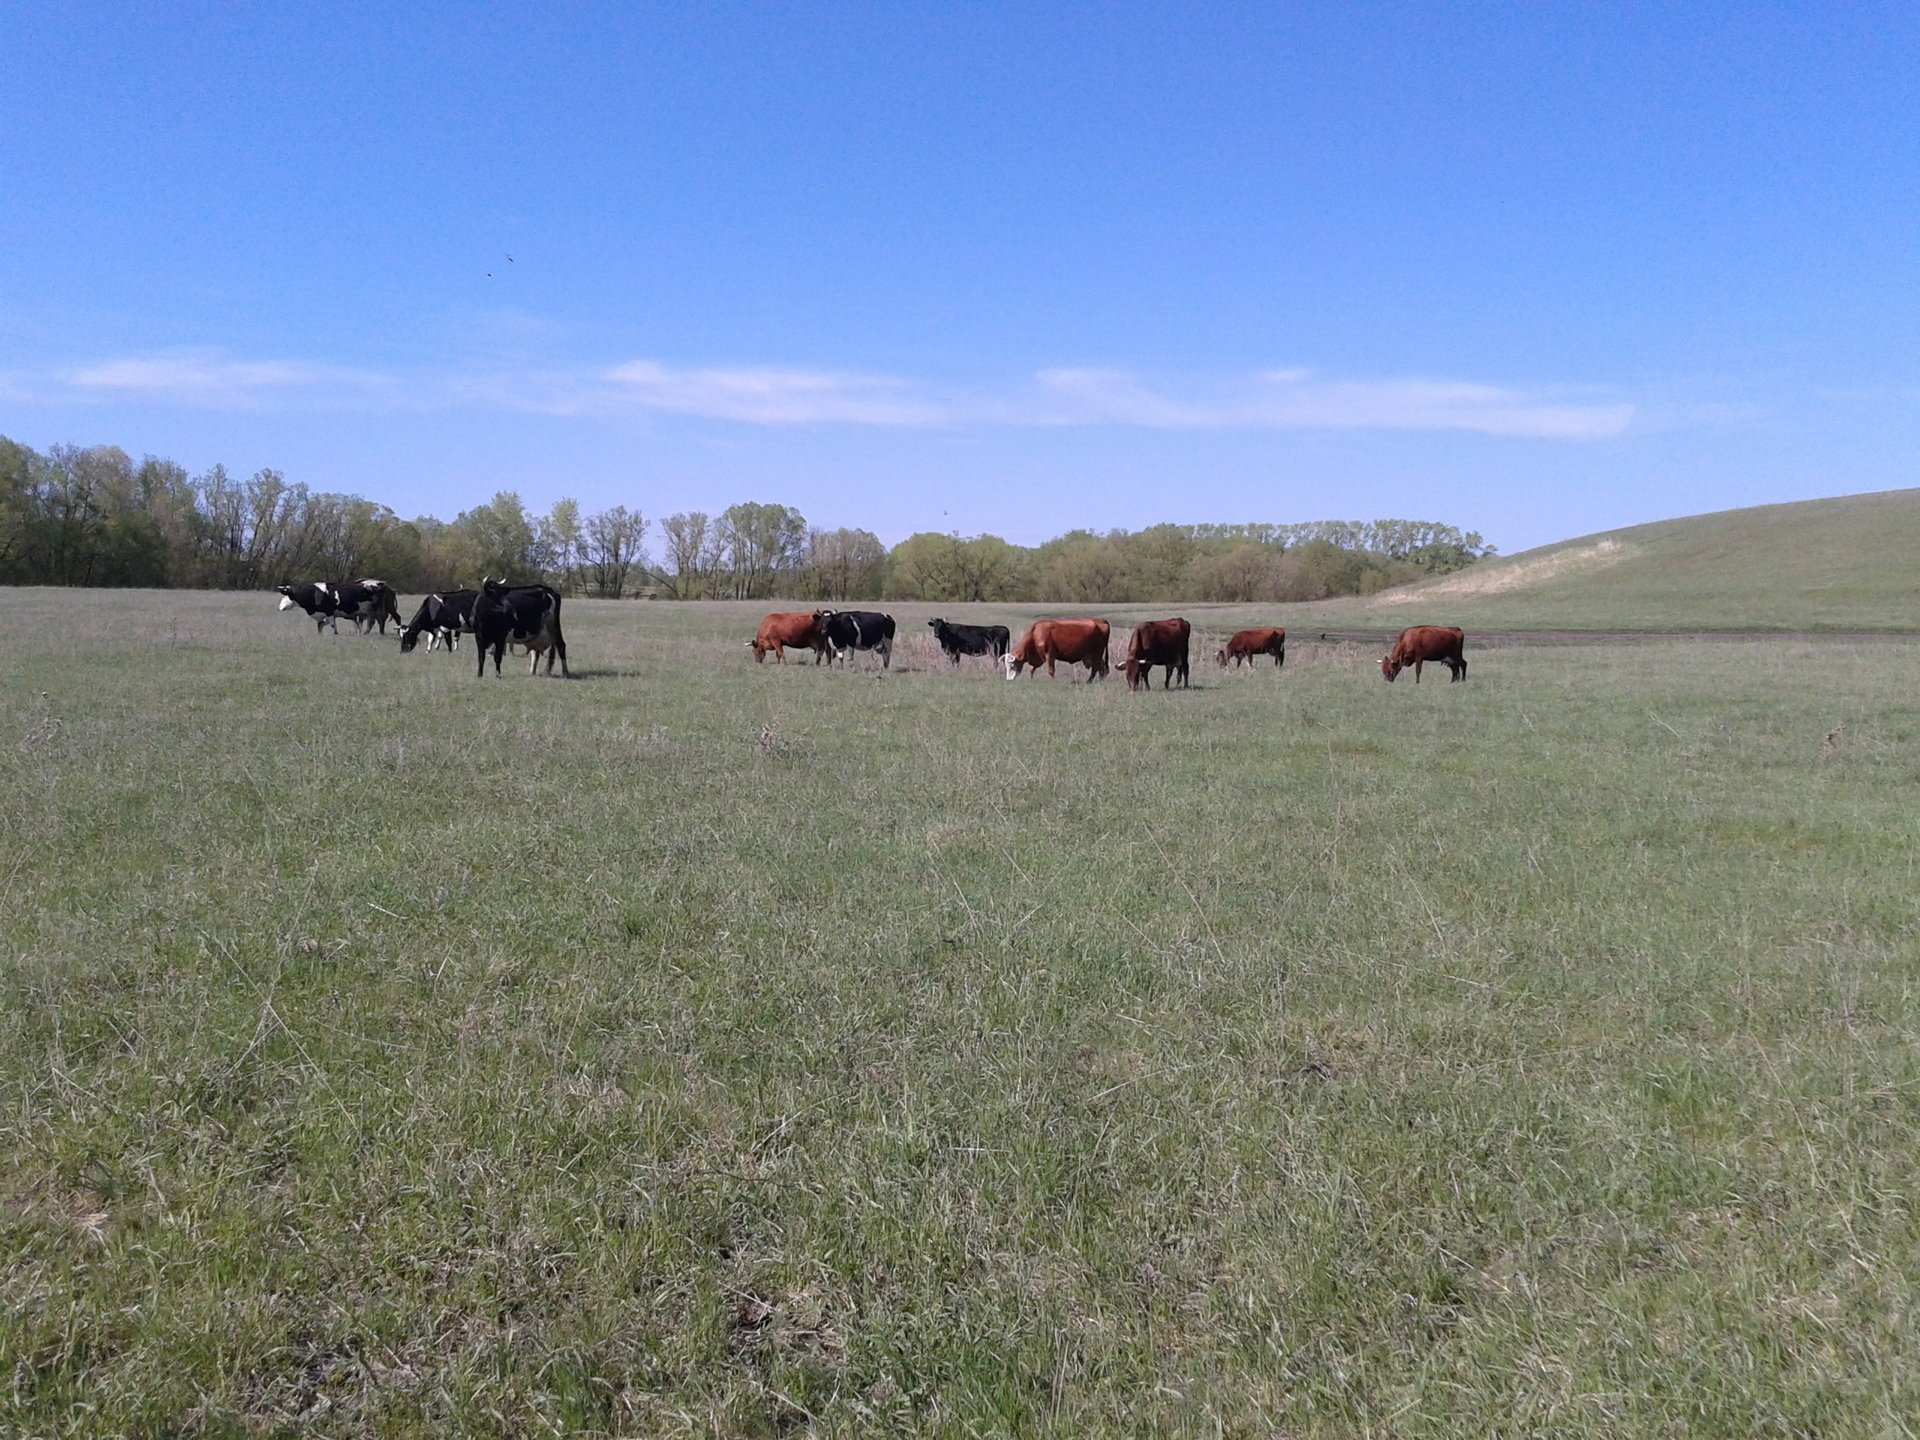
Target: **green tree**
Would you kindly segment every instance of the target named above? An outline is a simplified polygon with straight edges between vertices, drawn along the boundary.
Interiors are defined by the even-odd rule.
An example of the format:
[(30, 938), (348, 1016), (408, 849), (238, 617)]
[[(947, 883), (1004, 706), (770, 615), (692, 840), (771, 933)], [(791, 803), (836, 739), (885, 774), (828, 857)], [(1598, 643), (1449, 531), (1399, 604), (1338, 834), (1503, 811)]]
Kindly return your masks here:
[[(517, 492), (497, 492), (489, 503), (461, 513), (453, 523), (465, 533), (480, 564), (481, 575), (495, 579), (532, 580), (542, 574), (534, 526)], [(478, 582), (479, 575), (465, 581), (469, 586)]]
[(619, 599), (625, 591), (630, 571), (645, 560), (643, 546), (646, 522), (640, 512), (627, 510), (625, 506), (616, 506), (590, 516), (585, 523), (583, 553), (597, 596)]
[(806, 521), (796, 509), (775, 504), (745, 502), (729, 507), (715, 521), (715, 535), (721, 550), (732, 598), (760, 598), (770, 594), (800, 566), (807, 534)]

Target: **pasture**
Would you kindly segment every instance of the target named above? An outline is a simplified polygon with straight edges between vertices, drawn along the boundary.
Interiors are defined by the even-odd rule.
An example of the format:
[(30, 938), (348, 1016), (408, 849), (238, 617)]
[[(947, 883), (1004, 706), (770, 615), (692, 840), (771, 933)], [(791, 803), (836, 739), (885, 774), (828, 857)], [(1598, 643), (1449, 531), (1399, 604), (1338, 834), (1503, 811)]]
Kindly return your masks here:
[[(473, 678), (473, 654), (399, 656), (394, 640), (323, 636), (261, 595), (0, 591), (0, 877), (0, 1433), (11, 1435), (1411, 1435), (1905, 1435), (1920, 1410), (1920, 1044), (1920, 717), (1912, 646), (1897, 641), (1475, 648), (1470, 682), (1381, 683), (1376, 652), (1291, 644), (1285, 670), (1216, 671), (1211, 651), (1258, 611), (1198, 623), (1191, 692), (950, 670), (907, 605), (893, 668), (755, 664), (743, 644), (764, 606), (565, 603), (574, 680)], [(949, 619), (1017, 622), (1036, 610), (940, 606)]]

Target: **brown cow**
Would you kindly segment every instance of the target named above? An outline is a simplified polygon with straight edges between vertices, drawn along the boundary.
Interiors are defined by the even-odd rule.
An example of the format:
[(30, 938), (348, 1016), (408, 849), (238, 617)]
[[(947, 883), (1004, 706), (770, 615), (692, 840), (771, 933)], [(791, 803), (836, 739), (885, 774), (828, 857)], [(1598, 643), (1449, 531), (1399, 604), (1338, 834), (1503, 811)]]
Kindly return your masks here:
[(784, 648), (810, 649), (814, 652), (816, 665), (821, 664), (826, 652), (826, 640), (814, 612), (775, 612), (764, 617), (753, 640), (745, 643), (755, 652), (756, 663), (763, 663), (765, 653), (775, 653), (777, 662), (784, 664)]
[(1109, 668), (1108, 653), (1110, 626), (1105, 619), (1037, 620), (1027, 629), (1018, 642), (1003, 658), (1006, 678), (1012, 680), (1020, 674), (1023, 667), (1031, 667), (1037, 672), (1043, 662), (1050, 677), (1055, 676), (1055, 663), (1086, 664), (1089, 669), (1089, 683), (1105, 676)]
[(1453, 681), (1464, 680), (1467, 667), (1463, 652), (1464, 632), (1457, 627), (1415, 626), (1403, 631), (1388, 654), (1382, 658), (1381, 668), (1384, 679), (1391, 684), (1401, 670), (1411, 663), (1418, 685), (1423, 663), (1430, 661), (1446, 663)]
[(1150, 688), (1150, 671), (1156, 665), (1164, 666), (1166, 671), (1163, 689), (1170, 689), (1176, 670), (1184, 688), (1189, 685), (1189, 648), (1191, 625), (1183, 618), (1139, 622), (1130, 636), (1124, 671), (1129, 689)]
[(1234, 634), (1229, 640), (1225, 648), (1216, 653), (1216, 662), (1223, 669), (1231, 659), (1235, 669), (1244, 661), (1251, 667), (1253, 660), (1264, 653), (1274, 658), (1276, 668), (1284, 665), (1286, 632), (1284, 628), (1268, 627), (1243, 630)]

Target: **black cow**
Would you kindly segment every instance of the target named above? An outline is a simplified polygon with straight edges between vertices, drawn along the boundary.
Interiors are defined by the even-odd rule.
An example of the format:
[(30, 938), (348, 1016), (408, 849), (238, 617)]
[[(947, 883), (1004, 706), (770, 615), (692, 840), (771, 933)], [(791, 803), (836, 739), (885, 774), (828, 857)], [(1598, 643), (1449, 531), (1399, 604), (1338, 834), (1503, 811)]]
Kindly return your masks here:
[(511, 586), (485, 578), (472, 604), (471, 629), (479, 652), (477, 678), (484, 676), (488, 649), (492, 650), (496, 675), (500, 674), (501, 658), (508, 643), (524, 646), (530, 655), (529, 675), (536, 673), (541, 654), (546, 655), (549, 676), (557, 654), (564, 675), (571, 676), (560, 621), (561, 595), (547, 585)]
[(846, 653), (852, 650), (879, 650), (884, 668), (890, 668), (890, 656), (895, 634), (895, 622), (891, 616), (877, 612), (824, 610), (815, 612), (814, 617), (826, 641), (830, 660), (844, 660)]
[(471, 630), (472, 608), (477, 592), (473, 590), (457, 590), (427, 595), (400, 637), (400, 651), (407, 654), (415, 648), (422, 633), (427, 634), (429, 654), (443, 642), (451, 653), (456, 651), (459, 633)]
[(940, 646), (954, 665), (958, 666), (961, 655), (989, 655), (998, 661), (1010, 649), (1011, 639), (1009, 627), (957, 625), (935, 618), (927, 622)]
[(362, 633), (377, 625), (383, 635), (389, 618), (397, 624), (400, 619), (395, 592), (382, 581), (364, 580), (358, 582), (323, 581), (300, 585), (284, 585), (277, 587), (282, 597), (279, 609), (283, 610), (297, 605), (316, 620), (316, 632), (330, 625), (337, 635), (337, 618), (349, 618)]

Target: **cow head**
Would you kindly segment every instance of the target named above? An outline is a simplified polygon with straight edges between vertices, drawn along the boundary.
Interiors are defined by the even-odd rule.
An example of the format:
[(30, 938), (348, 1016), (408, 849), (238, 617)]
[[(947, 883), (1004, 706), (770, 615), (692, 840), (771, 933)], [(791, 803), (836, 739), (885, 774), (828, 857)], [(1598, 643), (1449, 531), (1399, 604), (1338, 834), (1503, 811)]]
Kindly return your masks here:
[(928, 628), (938, 631), (946, 622), (941, 618), (935, 618), (927, 621)]
[(281, 585), (276, 587), (282, 598), (277, 608), (282, 611), (295, 605), (292, 595), (292, 585)]
[(1229, 659), (1226, 649), (1222, 649), (1217, 652), (1215, 657), (1217, 665), (1223, 669), (1227, 666)]
[(1403, 668), (1403, 663), (1390, 654), (1382, 657), (1381, 664), (1381, 669), (1383, 677), (1388, 683), (1392, 683)]
[(1021, 671), (1021, 661), (1010, 651), (1001, 657), (1006, 679), (1010, 681), (1018, 677)]

